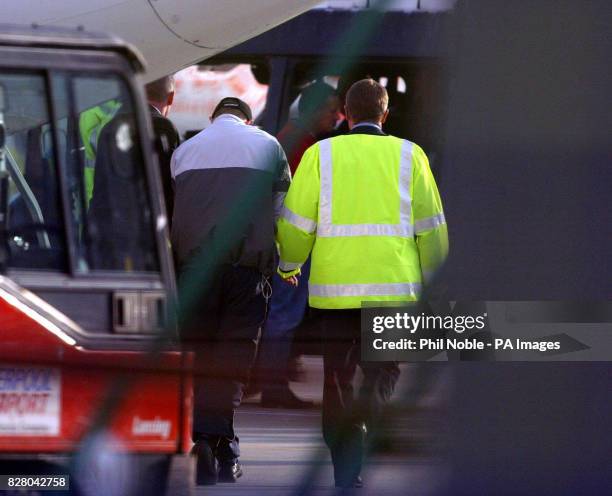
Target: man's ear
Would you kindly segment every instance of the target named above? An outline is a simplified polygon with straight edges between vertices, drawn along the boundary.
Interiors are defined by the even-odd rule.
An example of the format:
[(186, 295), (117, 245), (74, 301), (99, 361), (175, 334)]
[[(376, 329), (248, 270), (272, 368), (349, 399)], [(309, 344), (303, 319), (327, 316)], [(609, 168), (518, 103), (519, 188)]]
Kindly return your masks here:
[(173, 102), (175, 94), (175, 92), (173, 91), (168, 95), (167, 99), (167, 103), (166, 101), (167, 106), (171, 106)]
[(352, 121), (352, 114), (351, 116), (350, 112), (346, 106), (345, 104), (342, 108), (343, 108), (343, 112), (345, 117), (347, 121)]
[(387, 109), (384, 113), (382, 117), (381, 118), (381, 124), (384, 124), (386, 121), (388, 117), (389, 113), (389, 109)]

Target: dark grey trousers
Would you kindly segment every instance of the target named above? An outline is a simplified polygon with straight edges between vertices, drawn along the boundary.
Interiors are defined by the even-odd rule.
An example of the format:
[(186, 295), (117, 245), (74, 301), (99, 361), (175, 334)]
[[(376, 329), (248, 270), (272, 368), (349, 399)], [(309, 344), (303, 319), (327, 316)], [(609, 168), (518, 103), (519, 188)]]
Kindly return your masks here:
[(240, 266), (224, 265), (218, 271), (208, 289), (203, 293), (195, 310), (183, 323), (182, 332), (187, 344), (195, 350), (193, 432), (194, 441), (204, 437), (215, 449), (217, 458), (221, 461), (235, 461), (240, 454), (238, 440), (234, 430), (234, 412), (241, 402), (245, 385), (255, 356), (260, 329), (264, 323), (266, 311), (266, 301), (261, 291), (262, 274), (258, 270)]
[[(324, 338), (324, 382), (322, 424), (324, 439), (330, 451), (334, 468), (335, 484), (348, 487), (361, 471), (366, 440), (366, 431), (370, 433), (376, 430), (377, 422), (385, 405), (389, 402), (400, 373), (397, 362), (360, 362), (360, 310), (327, 310), (317, 312), (321, 319), (322, 331)], [(361, 367), (364, 378), (359, 390), (355, 393), (353, 384), (357, 366)]]

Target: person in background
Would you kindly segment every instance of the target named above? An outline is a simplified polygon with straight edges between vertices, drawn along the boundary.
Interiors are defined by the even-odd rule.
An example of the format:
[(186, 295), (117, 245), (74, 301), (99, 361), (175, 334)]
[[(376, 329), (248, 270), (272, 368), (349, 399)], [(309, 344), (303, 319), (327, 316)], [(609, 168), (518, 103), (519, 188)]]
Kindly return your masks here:
[(346, 96), (349, 89), (354, 83), (363, 79), (373, 79), (366, 67), (357, 66), (341, 74), (338, 81), (337, 88), (337, 93), (340, 101), (340, 105), (343, 112), (342, 120), (337, 125), (329, 137), (337, 136), (349, 133), (348, 117), (345, 115), (346, 103)]
[(170, 168), (171, 156), (180, 143), (179, 133), (171, 120), (167, 118), (170, 109), (173, 102), (175, 91), (174, 78), (170, 75), (161, 78), (146, 85), (145, 90), (153, 125), (153, 129), (156, 140), (156, 149), (158, 156), (164, 196), (168, 220), (171, 226), (174, 204), (174, 193)]
[(298, 118), (289, 120), (277, 135), (278, 139), (287, 155), (292, 174), (294, 175), (303, 153), (318, 140), (332, 132), (341, 116), (341, 104), (338, 96), (333, 87), (321, 81), (317, 81), (304, 88), (300, 95), (298, 103)]
[(143, 215), (147, 215), (149, 202), (142, 184), (145, 179), (143, 167), (144, 163), (141, 146), (134, 146), (139, 140), (136, 116), (131, 99), (125, 86), (121, 84), (120, 91), (113, 100), (116, 111), (113, 117), (100, 128), (95, 140), (94, 166), (90, 169), (93, 174), (84, 174), (85, 184), (91, 179), (91, 196), (88, 203), (87, 216), (87, 227), (82, 240), (89, 246), (90, 252), (89, 264), (97, 269), (127, 271), (145, 271), (156, 270), (158, 262), (155, 256), (154, 238)]
[[(273, 290), (269, 314), (265, 326), (259, 358), (259, 379), (262, 390), (261, 405), (265, 407), (298, 408), (309, 408), (313, 404), (297, 397), (289, 387), (289, 370), (291, 351), (295, 329), (299, 326), (305, 315), (308, 299), (308, 289), (306, 284), (294, 288), (285, 285), (279, 275), (275, 274), (272, 281)], [(277, 136), (287, 155), (292, 172), (294, 174), (305, 150), (315, 143), (322, 136), (328, 135), (334, 128), (340, 116), (340, 103), (334, 88), (322, 82), (315, 82), (306, 87), (302, 92), (298, 103), (298, 118), (287, 123)], [(309, 266), (309, 261), (302, 268), (302, 272), (307, 277)]]
[(84, 183), (86, 200), (87, 206), (92, 199), (94, 185), (95, 167), (99, 139), (105, 126), (117, 115), (121, 108), (122, 104), (119, 98), (114, 98), (101, 103), (93, 107), (82, 112), (79, 117), (79, 131), (84, 151)]
[[(336, 487), (361, 487), (361, 472), (367, 433), (374, 433), (384, 407), (389, 401), (400, 373), (397, 362), (362, 362), (360, 358), (361, 324), (360, 309), (365, 303), (373, 307), (383, 307), (391, 302), (408, 302), (418, 300), (423, 290), (445, 259), (448, 251), (447, 227), (438, 190), (425, 154), (417, 144), (383, 133), (382, 126), (388, 117), (388, 94), (383, 86), (371, 79), (364, 79), (351, 86), (346, 97), (346, 112), (350, 133), (320, 141), (305, 152), (287, 195), (277, 230), (280, 258), (278, 272), (289, 284), (295, 285), (302, 264), (311, 256), (312, 263), (308, 281), (310, 306), (321, 314), (324, 340), (324, 383), (322, 416), (323, 436), (331, 454)], [(357, 365), (361, 368), (364, 378), (356, 395), (353, 386)]]
[(211, 125), (181, 145), (172, 156), (171, 169), (175, 184), (175, 206), (171, 237), (178, 267), (182, 316), (180, 329), (183, 341), (195, 349), (193, 430), (194, 452), (197, 457), (197, 483), (235, 482), (241, 475), (239, 440), (234, 430), (234, 412), (241, 402), (244, 388), (255, 354), (260, 331), (265, 319), (270, 291), (269, 278), (275, 269), (275, 224), (291, 179), (289, 168), (283, 149), (274, 137), (252, 125), (251, 108), (243, 101), (232, 96), (221, 100), (211, 115)]

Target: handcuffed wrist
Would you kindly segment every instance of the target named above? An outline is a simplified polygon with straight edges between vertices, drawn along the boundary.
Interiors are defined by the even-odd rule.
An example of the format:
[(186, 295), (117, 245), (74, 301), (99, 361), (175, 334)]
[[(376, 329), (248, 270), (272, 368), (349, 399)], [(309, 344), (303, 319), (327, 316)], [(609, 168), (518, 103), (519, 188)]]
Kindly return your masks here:
[(301, 273), (301, 269), (299, 267), (293, 270), (287, 271), (283, 271), (279, 266), (277, 269), (277, 273), (284, 279), (290, 278), (290, 277), (298, 275)]

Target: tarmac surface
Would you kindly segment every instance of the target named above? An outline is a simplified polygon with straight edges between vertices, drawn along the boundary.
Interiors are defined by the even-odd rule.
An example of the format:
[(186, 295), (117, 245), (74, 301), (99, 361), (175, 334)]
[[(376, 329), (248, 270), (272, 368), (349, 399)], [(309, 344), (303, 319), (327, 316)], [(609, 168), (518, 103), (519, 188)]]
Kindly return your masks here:
[[(237, 482), (197, 487), (195, 495), (215, 495), (318, 496), (353, 493), (364, 496), (427, 495), (442, 494), (447, 472), (439, 439), (440, 425), (445, 422), (436, 404), (445, 393), (437, 386), (429, 399), (425, 397), (425, 406), (414, 411), (403, 411), (388, 422), (395, 449), (384, 449), (368, 458), (363, 470), (364, 487), (347, 492), (336, 490), (333, 485), (333, 470), (328, 451), (322, 440), (321, 429), (320, 407), (307, 410), (264, 409), (251, 399), (241, 406), (236, 415), (236, 431), (240, 439), (242, 465), (244, 474)], [(306, 357), (307, 381), (292, 384), (293, 390), (302, 398), (321, 403), (322, 369), (319, 357)], [(410, 382), (411, 372), (403, 369), (402, 382)], [(402, 384), (398, 384), (397, 395), (401, 395)]]
[[(331, 460), (320, 435), (320, 416), (318, 411), (296, 411), (260, 408), (247, 405), (238, 413), (236, 421), (242, 451), (241, 462), (245, 474), (234, 484), (218, 484), (214, 486), (201, 486), (196, 488), (195, 494), (227, 496), (240, 495), (268, 495), (273, 496), (308, 495), (319, 496), (337, 494), (341, 492), (334, 488)], [(350, 492), (364, 496), (405, 495), (428, 495), (439, 494), (440, 486), (445, 473), (445, 466), (441, 461), (431, 457), (415, 456), (385, 456), (373, 456), (368, 463), (363, 473), (364, 487)]]

